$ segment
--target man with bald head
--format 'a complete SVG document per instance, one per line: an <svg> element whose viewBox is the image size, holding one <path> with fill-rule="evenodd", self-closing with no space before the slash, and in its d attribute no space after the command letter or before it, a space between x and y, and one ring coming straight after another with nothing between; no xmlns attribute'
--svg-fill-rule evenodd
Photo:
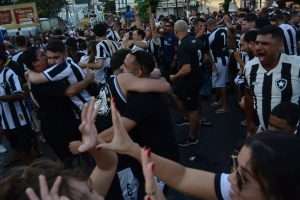
<svg viewBox="0 0 300 200"><path fill-rule="evenodd" d="M184 20L179 20L175 23L174 28L175 34L179 41L179 46L177 52L177 73L170 75L170 79L173 83L174 88L174 92L177 98L178 103L182 109L187 115L190 125L189 135L186 141L179 145L182 147L186 147L198 143L199 122L198 103L198 99L200 84L200 63L202 60L202 52L195 37L188 33L188 25Z"/></svg>

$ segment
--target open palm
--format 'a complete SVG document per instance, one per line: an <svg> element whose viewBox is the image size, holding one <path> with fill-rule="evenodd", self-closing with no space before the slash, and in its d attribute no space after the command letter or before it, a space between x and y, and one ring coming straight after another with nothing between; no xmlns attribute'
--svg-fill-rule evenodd
<svg viewBox="0 0 300 200"><path fill-rule="evenodd" d="M112 103L111 108L112 113L113 131L113 138L111 142L109 143L104 143L97 145L97 148L101 148L111 150L117 152L117 153L126 154L134 144L129 135L123 124L122 119L114 103Z"/></svg>
<svg viewBox="0 0 300 200"><path fill-rule="evenodd" d="M95 124L96 111L95 106L95 98L93 97L87 105L85 105L82 111L81 116L81 123L79 127L79 129L82 135L82 140L80 146L78 147L78 151L81 152L85 152L95 148L97 141L97 130Z"/></svg>

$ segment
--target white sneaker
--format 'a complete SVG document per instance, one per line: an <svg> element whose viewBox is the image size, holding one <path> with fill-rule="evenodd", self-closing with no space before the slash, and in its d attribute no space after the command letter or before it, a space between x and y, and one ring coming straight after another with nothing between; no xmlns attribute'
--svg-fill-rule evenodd
<svg viewBox="0 0 300 200"><path fill-rule="evenodd" d="M8 151L7 150L5 146L1 144L0 145L0 153L4 153Z"/></svg>

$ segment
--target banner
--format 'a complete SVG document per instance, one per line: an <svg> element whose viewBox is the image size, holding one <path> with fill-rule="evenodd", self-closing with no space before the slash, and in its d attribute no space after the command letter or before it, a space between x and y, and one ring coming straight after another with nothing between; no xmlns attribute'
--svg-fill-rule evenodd
<svg viewBox="0 0 300 200"><path fill-rule="evenodd" d="M8 29L13 28L19 28L32 26L36 26L38 23L38 16L37 12L36 5L35 3L26 3L22 4L18 4L6 6L0 6L0 26L2 26Z"/></svg>

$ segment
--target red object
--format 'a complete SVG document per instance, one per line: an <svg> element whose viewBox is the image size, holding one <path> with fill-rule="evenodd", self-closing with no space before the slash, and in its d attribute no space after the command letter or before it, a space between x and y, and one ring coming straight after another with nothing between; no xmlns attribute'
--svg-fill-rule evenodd
<svg viewBox="0 0 300 200"><path fill-rule="evenodd" d="M15 17L17 25L18 24L30 24L35 23L34 9L31 7L25 7L23 8L17 8L13 10L14 12Z"/></svg>
<svg viewBox="0 0 300 200"><path fill-rule="evenodd" d="M10 24L13 23L12 15L10 11L11 10L2 10L4 11L0 11L0 25Z"/></svg>

